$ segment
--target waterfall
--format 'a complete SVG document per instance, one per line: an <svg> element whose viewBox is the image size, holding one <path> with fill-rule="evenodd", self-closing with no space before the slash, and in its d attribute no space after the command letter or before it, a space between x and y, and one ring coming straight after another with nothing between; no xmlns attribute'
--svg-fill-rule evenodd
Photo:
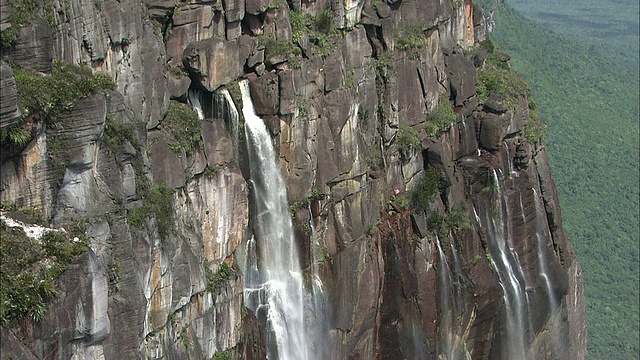
<svg viewBox="0 0 640 360"><path fill-rule="evenodd" d="M213 93L190 88L188 91L188 101L200 120L209 119L215 119L224 121L225 125L231 136L233 147L234 159L238 160L238 148L239 140L238 128L240 116L231 95L227 89L223 88Z"/></svg>
<svg viewBox="0 0 640 360"><path fill-rule="evenodd" d="M461 261L453 240L453 236L449 233L449 245L452 255L452 266L450 265L447 257L442 245L440 238L436 235L436 241L439 259L438 280L440 317L440 323L438 333L440 337L438 344L438 355L450 360L461 359L470 359L464 341L463 329L464 327L463 320L466 313L464 284L465 280Z"/></svg>
<svg viewBox="0 0 640 360"><path fill-rule="evenodd" d="M511 156L509 148L509 144L505 141L503 143L503 147L505 150L506 160L508 169L507 170L510 178L511 177L518 177L518 173L514 170L513 164L513 160Z"/></svg>
<svg viewBox="0 0 640 360"><path fill-rule="evenodd" d="M238 149L239 141L238 126L240 117L230 93L225 87L218 93L216 93L216 106L223 114L219 117L224 119L230 131L234 152L234 158L238 160Z"/></svg>
<svg viewBox="0 0 640 360"><path fill-rule="evenodd" d="M302 271L296 246L286 193L286 186L281 176L271 139L262 119L255 114L247 83L244 79L240 84L245 122L245 133L247 137L250 168L250 183L254 198L255 218L254 227L255 241L250 241L247 245L252 254L247 254L246 269L247 273L245 293L247 306L256 312L259 318L266 323L267 331L268 359L291 360L307 360L316 358L309 350L309 338L305 324L304 304L309 295L304 289ZM257 259L251 259L257 254Z"/></svg>
<svg viewBox="0 0 640 360"><path fill-rule="evenodd" d="M536 190L537 189L533 188L533 193L536 211L536 231L537 249L538 261L540 268L539 274L545 284L548 296L551 314L555 314L558 306L552 284L548 274L550 274L548 267L547 257L545 253L547 246L546 238L551 236L547 232L544 220L544 211Z"/></svg>
<svg viewBox="0 0 640 360"><path fill-rule="evenodd" d="M496 214L492 216L491 211L486 211L484 224L488 231L488 246L491 256L491 262L498 275L503 292L507 320L506 349L505 358L516 359L525 358L526 334L525 330L528 320L528 298L524 289L524 275L513 242L512 225L509 212L508 196L503 191L497 173L493 169L493 177Z"/></svg>
<svg viewBox="0 0 640 360"><path fill-rule="evenodd" d="M204 117L204 112L201 105L200 98L200 92L192 88L191 87L188 91L188 99L190 104L200 120L204 120L205 116Z"/></svg>
<svg viewBox="0 0 640 360"><path fill-rule="evenodd" d="M444 355L446 359L454 359L455 350L454 347L454 341L456 334L454 323L455 319L454 309L455 303L452 274L446 256L443 251L440 239L436 235L436 242L438 250L439 260L438 278L440 306L440 324L438 332L443 343L442 347L438 341L438 352L439 356Z"/></svg>

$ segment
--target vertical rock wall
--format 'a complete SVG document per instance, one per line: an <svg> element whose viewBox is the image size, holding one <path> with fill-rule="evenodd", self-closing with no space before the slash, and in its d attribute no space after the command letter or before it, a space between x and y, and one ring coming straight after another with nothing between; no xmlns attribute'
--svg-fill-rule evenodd
<svg viewBox="0 0 640 360"><path fill-rule="evenodd" d="M76 259L60 280L62 292L40 324L29 321L2 331L3 353L34 358L196 358L209 358L222 350L234 358L264 358L264 332L254 315L243 306L243 278L238 266L252 231L245 145L219 96L227 88L238 105L237 80L249 78L256 112L262 116L272 134L287 187L304 266L310 272L315 258L333 311L329 315L330 358L437 358L441 352L442 298L447 297L437 275L442 270L435 241L453 244L444 250L449 263L459 262L455 274L463 305L452 334L465 355L475 359L500 359L507 320L501 284L488 256L491 240L474 214L492 211L492 171L498 173L515 241L513 245L523 269L528 302L527 359L585 358L586 329L580 267L562 230L560 210L543 143L524 137L530 113L524 96L508 109L498 97L483 102L476 93L477 69L483 66L487 55L478 45L485 34L472 1L349 1L221 0L181 2L159 0L45 1L11 46L2 48L0 127L15 124L20 112L9 63L47 73L53 57L108 73L118 88L109 94L88 97L55 119L57 127L45 122L33 124L33 139L19 152L2 156L0 197L19 206L39 207L54 226L66 226L79 219L86 220L91 252ZM203 115L201 139L191 153L172 150L174 136L163 122L171 101L188 103L189 91L198 93ZM429 168L436 169L441 187L426 211L412 211L405 201ZM426 122L442 100L454 105L455 117L434 132ZM437 223L461 207L470 225L438 232ZM131 130L131 134L108 148L107 121ZM168 187L171 215L163 217L152 194ZM553 295L546 295L537 250L548 260ZM543 201L544 242L537 246L536 201ZM52 144L64 152L64 168L55 173L50 163ZM417 139L407 148L401 132L414 129ZM145 209L144 221L134 221L133 213ZM557 309L549 305L548 297L558 299ZM11 17L3 1L2 19Z"/></svg>

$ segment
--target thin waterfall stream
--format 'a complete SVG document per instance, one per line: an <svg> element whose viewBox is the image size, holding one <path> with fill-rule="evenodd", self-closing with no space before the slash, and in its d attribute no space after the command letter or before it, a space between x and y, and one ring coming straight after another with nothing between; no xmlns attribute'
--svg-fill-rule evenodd
<svg viewBox="0 0 640 360"><path fill-rule="evenodd" d="M287 201L286 186L281 176L271 138L262 119L255 114L249 91L248 81L243 80L240 84L245 122L245 133L247 137L250 168L250 183L253 194L255 211L254 236L247 244L247 260L245 266L245 301L248 308L252 309L267 326L268 358L272 360L304 360L315 359L314 353L310 349L311 342L305 318L305 301L312 296L304 287L302 270Z"/></svg>
<svg viewBox="0 0 640 360"><path fill-rule="evenodd" d="M497 172L493 169L493 190L492 201L495 201L495 214L488 211L484 214L482 224L487 228L490 239L488 249L491 255L490 261L498 275L503 292L503 297L506 310L506 337L505 358L525 358L526 340L526 331L528 319L528 298L525 292L524 275L514 246L510 215L508 209L508 195L504 193Z"/></svg>
<svg viewBox="0 0 640 360"><path fill-rule="evenodd" d="M546 239L548 234L546 229L543 216L545 216L543 208L535 188L534 187L533 193L536 211L536 233L538 262L540 266L540 271L539 275L543 278L546 287L551 313L556 313L558 305L557 302L549 274L550 272L548 268L548 260L544 250L547 246Z"/></svg>

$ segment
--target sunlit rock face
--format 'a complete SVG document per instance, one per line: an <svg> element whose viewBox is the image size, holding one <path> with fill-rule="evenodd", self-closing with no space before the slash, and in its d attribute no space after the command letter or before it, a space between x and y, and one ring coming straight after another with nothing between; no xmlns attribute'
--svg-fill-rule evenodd
<svg viewBox="0 0 640 360"><path fill-rule="evenodd" d="M18 33L16 42L2 50L0 127L25 126L32 139L20 148L2 143L0 197L5 203L40 209L50 227L70 227L82 221L91 249L75 259L58 280L61 295L50 303L40 323L29 319L2 329L2 352L22 358L120 359L125 358L209 359L217 355L235 359L445 359L586 359L586 324L581 270L562 228L561 211L543 143L534 133L527 95L487 93L481 74L492 66L481 43L486 33L479 8L470 1L195 1L186 5L163 1L73 1L40 10ZM8 64L49 74L52 57L107 73L115 83L115 90L84 97L52 119L21 117L20 82ZM195 112L176 126L167 114L173 101L189 105ZM4 30L15 9L3 1L0 23ZM278 182L254 177L268 169ZM254 139L256 126L261 128L261 141Z"/></svg>

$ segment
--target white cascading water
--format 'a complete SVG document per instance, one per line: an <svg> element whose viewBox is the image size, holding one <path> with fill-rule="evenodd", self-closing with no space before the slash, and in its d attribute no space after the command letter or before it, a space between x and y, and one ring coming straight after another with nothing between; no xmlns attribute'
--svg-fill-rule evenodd
<svg viewBox="0 0 640 360"><path fill-rule="evenodd" d="M438 250L440 267L438 270L438 279L440 299L440 326L438 332L439 336L438 351L439 356L449 360L466 359L470 359L470 355L467 351L462 338L462 321L465 315L464 280L462 277L463 271L458 252L455 245L453 236L449 234L449 242L453 263L451 267L442 246L440 238L436 235L436 242Z"/></svg>
<svg viewBox="0 0 640 360"><path fill-rule="evenodd" d="M455 304L453 282L451 271L445 254L442 248L440 239L436 236L436 241L439 257L438 279L440 300L440 325L438 331L442 344L438 343L438 352L439 356L444 355L446 359L454 359L455 350L454 345L456 334L454 323L455 316L454 311Z"/></svg>
<svg viewBox="0 0 640 360"><path fill-rule="evenodd" d="M191 87L188 91L188 99L190 104L200 120L202 120L205 118L203 109L202 108L200 100L200 92L192 88Z"/></svg>
<svg viewBox="0 0 640 360"><path fill-rule="evenodd" d="M238 146L239 142L238 138L238 134L239 114L229 91L225 88L223 88L220 93L221 96L216 96L216 100L218 108L222 109L223 115L220 117L225 119L228 124L232 138L233 147L234 151L234 158L237 159L238 157Z"/></svg>
<svg viewBox="0 0 640 360"><path fill-rule="evenodd" d="M255 218L254 229L255 239L251 239L247 245L247 259L245 267L245 299L247 306L266 322L267 328L268 358L272 360L307 360L316 358L309 350L310 340L305 326L304 303L309 296L304 289L302 272L290 217L285 184L281 176L271 138L262 119L255 114L248 86L248 81L243 80L240 84L245 122L245 132L248 144L251 186L255 202Z"/></svg>
<svg viewBox="0 0 640 360"><path fill-rule="evenodd" d="M503 193L498 176L494 169L493 174L494 192L497 214L493 215L488 210L484 215L484 223L488 231L489 240L488 245L491 256L491 262L498 275L503 292L503 297L506 309L507 326L505 358L514 359L525 359L525 327L528 320L528 299L524 289L524 278L522 269L518 260L518 256L513 247L512 231L508 212L508 202Z"/></svg>
<svg viewBox="0 0 640 360"><path fill-rule="evenodd" d="M536 211L536 233L538 262L540 267L540 276L544 281L547 291L551 314L556 313L558 306L549 275L550 272L548 268L548 260L545 251L547 247L546 239L548 234L544 220L544 211L536 190L537 189L533 188L533 193Z"/></svg>
<svg viewBox="0 0 640 360"><path fill-rule="evenodd" d="M503 147L505 151L507 162L508 169L507 170L510 177L518 177L518 172L515 171L513 167L513 161L511 157L509 148L509 144L505 141L504 143L503 141Z"/></svg>

